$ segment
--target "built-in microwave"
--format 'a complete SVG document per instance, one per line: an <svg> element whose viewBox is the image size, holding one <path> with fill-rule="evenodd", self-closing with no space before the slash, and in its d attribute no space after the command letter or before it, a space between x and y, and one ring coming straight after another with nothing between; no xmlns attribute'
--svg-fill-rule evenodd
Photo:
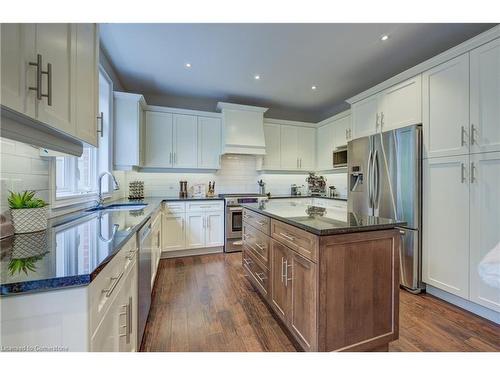
<svg viewBox="0 0 500 375"><path fill-rule="evenodd" d="M348 157L347 153L347 149L338 149L334 151L333 152L333 168L338 168L347 167L347 163L348 163L347 159Z"/></svg>

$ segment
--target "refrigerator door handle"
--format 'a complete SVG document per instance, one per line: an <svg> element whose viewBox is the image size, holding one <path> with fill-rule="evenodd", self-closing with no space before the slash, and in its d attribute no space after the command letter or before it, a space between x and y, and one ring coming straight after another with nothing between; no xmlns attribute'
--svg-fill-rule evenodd
<svg viewBox="0 0 500 375"><path fill-rule="evenodd" d="M370 149L368 157L367 170L367 179L366 177L368 191L369 207L369 208L373 208L372 184L372 175L371 177L372 171L372 149Z"/></svg>
<svg viewBox="0 0 500 375"><path fill-rule="evenodd" d="M373 208L378 210L380 198L380 170L378 154L378 149L376 149L373 158L373 183L374 188L373 191Z"/></svg>

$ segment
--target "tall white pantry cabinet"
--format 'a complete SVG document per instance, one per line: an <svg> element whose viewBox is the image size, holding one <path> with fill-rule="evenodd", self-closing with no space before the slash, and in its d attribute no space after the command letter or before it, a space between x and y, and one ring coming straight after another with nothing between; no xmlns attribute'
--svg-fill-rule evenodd
<svg viewBox="0 0 500 375"><path fill-rule="evenodd" d="M496 39L471 51L446 62L423 73L423 125L424 129L423 214L423 281L430 285L500 313L500 281L498 277L498 256L500 242L500 39Z"/></svg>

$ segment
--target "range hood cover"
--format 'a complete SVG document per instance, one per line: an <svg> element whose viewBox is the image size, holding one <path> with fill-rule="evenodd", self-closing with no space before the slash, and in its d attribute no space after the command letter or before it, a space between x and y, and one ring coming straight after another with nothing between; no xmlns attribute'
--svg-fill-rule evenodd
<svg viewBox="0 0 500 375"><path fill-rule="evenodd" d="M266 154L264 132L264 114L269 108L249 106L222 102L219 102L216 108L222 111L223 132L223 154L239 154L262 155Z"/></svg>

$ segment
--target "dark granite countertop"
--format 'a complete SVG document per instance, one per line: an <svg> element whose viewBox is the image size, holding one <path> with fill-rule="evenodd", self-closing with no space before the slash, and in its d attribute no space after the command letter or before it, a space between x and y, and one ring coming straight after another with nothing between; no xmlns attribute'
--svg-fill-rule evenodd
<svg viewBox="0 0 500 375"><path fill-rule="evenodd" d="M339 197L341 196L335 197L323 196L303 195L292 195L288 194L282 195L275 195L271 194L269 199L276 199L297 198L316 198L333 200L346 201L349 199L346 197Z"/></svg>
<svg viewBox="0 0 500 375"><path fill-rule="evenodd" d="M87 212L83 210L54 218L49 220L48 229L40 232L14 235L0 240L0 295L16 295L20 293L38 292L62 288L88 285L123 246L146 222L161 206L161 201L221 200L221 198L197 198L156 197L133 201L123 199L107 203L106 205L121 203L144 203L148 206L138 210L102 211ZM117 229L113 236L114 225Z"/></svg>
<svg viewBox="0 0 500 375"><path fill-rule="evenodd" d="M346 211L340 208L327 208L308 205L304 203L275 200L270 200L266 202L249 204L242 204L243 207L261 214L286 223L319 236L389 229L404 225L407 223L388 219L371 216L362 215Z"/></svg>

